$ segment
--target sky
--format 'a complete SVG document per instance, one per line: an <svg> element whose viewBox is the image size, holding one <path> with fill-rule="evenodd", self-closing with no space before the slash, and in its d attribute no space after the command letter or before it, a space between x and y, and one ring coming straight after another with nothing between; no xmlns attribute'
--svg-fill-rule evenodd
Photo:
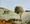
<svg viewBox="0 0 30 24"><path fill-rule="evenodd" d="M23 6L25 10L30 10L30 0L0 0L0 7L4 7L10 10L14 11L14 10L16 6Z"/></svg>

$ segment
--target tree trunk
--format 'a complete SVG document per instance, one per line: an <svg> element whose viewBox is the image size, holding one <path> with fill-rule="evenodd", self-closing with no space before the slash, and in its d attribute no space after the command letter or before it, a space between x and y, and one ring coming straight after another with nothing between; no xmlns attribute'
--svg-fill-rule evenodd
<svg viewBox="0 0 30 24"><path fill-rule="evenodd" d="M20 21L22 21L21 18L21 14L20 17Z"/></svg>
<svg viewBox="0 0 30 24"><path fill-rule="evenodd" d="M20 23L21 24L22 24L22 19L21 18L22 14L20 14L20 21L19 19Z"/></svg>
<svg viewBox="0 0 30 24"><path fill-rule="evenodd" d="M21 14L20 16L20 21L21 19Z"/></svg>

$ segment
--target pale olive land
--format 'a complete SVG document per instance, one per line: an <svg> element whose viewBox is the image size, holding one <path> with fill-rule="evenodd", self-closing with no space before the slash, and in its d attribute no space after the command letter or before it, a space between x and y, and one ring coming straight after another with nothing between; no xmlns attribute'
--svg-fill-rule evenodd
<svg viewBox="0 0 30 24"><path fill-rule="evenodd" d="M13 11L3 8L0 8L0 19L4 19L7 20L12 18L19 19L20 19L20 18L19 14L17 14ZM22 21L24 22L26 20L30 20L30 12L24 12L22 16ZM3 14L4 12L5 11L10 11L7 13Z"/></svg>

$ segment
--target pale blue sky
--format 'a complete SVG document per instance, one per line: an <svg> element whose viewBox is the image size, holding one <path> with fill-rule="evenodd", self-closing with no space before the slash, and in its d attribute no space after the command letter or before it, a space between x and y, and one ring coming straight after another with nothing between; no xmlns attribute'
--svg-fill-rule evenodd
<svg viewBox="0 0 30 24"><path fill-rule="evenodd" d="M26 9L30 9L30 0L1 0L0 3L0 7L6 7L7 9L14 10L15 6L21 6L19 5L24 6L25 11Z"/></svg>

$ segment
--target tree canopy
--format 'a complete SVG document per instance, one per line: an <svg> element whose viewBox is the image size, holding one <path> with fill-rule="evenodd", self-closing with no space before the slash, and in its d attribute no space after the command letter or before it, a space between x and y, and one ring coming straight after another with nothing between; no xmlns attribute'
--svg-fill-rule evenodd
<svg viewBox="0 0 30 24"><path fill-rule="evenodd" d="M19 14L20 13L18 12L23 13L23 8L19 6L16 6L15 9L15 13Z"/></svg>

